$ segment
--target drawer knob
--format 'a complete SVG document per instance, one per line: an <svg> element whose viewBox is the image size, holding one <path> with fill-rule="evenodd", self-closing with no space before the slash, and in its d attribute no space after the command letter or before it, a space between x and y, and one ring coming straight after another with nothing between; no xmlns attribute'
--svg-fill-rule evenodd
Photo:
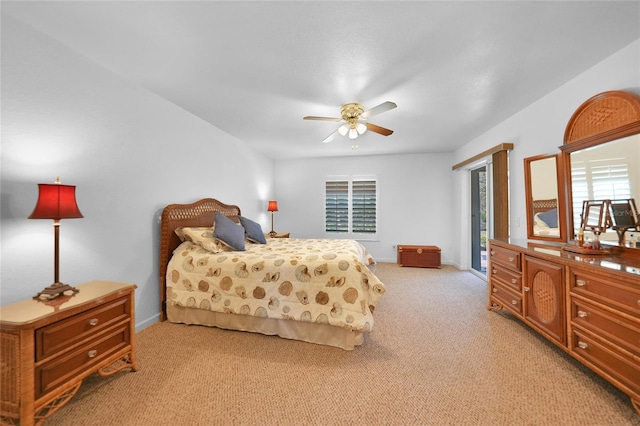
<svg viewBox="0 0 640 426"><path fill-rule="evenodd" d="M422 254L423 250L424 249L420 248L418 250L417 248L417 253L420 254Z"/></svg>
<svg viewBox="0 0 640 426"><path fill-rule="evenodd" d="M93 358L97 356L97 350L90 350L88 353L88 357L91 358Z"/></svg>
<svg viewBox="0 0 640 426"><path fill-rule="evenodd" d="M497 293L498 291L498 289L494 287L493 290L494 293Z"/></svg>
<svg viewBox="0 0 640 426"><path fill-rule="evenodd" d="M587 312L583 311L580 311L580 309L577 313L578 316L582 318L586 318L588 316Z"/></svg>
<svg viewBox="0 0 640 426"><path fill-rule="evenodd" d="M584 342L580 341L578 343L578 347L582 349L586 349L588 348L588 344Z"/></svg>
<svg viewBox="0 0 640 426"><path fill-rule="evenodd" d="M513 262L515 258L513 256L509 256L511 257L508 257L509 262Z"/></svg>
<svg viewBox="0 0 640 426"><path fill-rule="evenodd" d="M495 269L493 269L492 272L492 274L495 274L493 275L497 274L497 270Z"/></svg>
<svg viewBox="0 0 640 426"><path fill-rule="evenodd" d="M576 282L577 286L586 286L586 281L579 279Z"/></svg>
<svg viewBox="0 0 640 426"><path fill-rule="evenodd" d="M517 279L514 278L510 281L514 284L518 283L517 282Z"/></svg>
<svg viewBox="0 0 640 426"><path fill-rule="evenodd" d="M96 318L93 318L89 320L89 325L94 326L98 324L99 322L100 321Z"/></svg>
<svg viewBox="0 0 640 426"><path fill-rule="evenodd" d="M517 300L512 300L511 303L513 305L517 305L518 304Z"/></svg>
<svg viewBox="0 0 640 426"><path fill-rule="evenodd" d="M494 256L495 255L495 251L491 250L490 253L491 256Z"/></svg>
<svg viewBox="0 0 640 426"><path fill-rule="evenodd" d="M530 291L530 288L526 286L524 287L524 291Z"/></svg>

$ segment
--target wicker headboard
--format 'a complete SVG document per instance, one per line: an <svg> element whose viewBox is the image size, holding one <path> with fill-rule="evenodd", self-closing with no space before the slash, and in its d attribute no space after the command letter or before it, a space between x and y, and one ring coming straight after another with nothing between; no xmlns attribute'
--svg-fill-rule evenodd
<svg viewBox="0 0 640 426"><path fill-rule="evenodd" d="M239 216L241 212L240 208L235 205L227 205L215 199L209 198L205 198L197 201L191 204L173 204L166 206L163 210L161 218L160 261L160 283L161 321L166 320L166 274L168 263L174 250L178 247L181 242L175 233L174 230L181 227L212 226L213 222L214 213L218 212L227 216Z"/></svg>
<svg viewBox="0 0 640 426"><path fill-rule="evenodd" d="M547 211L552 209L557 208L557 199L544 199L542 200L533 200L533 213L534 215L538 213Z"/></svg>

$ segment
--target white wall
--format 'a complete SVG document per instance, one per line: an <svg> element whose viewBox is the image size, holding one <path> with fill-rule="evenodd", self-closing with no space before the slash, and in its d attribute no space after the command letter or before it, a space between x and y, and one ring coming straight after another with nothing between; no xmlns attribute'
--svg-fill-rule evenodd
<svg viewBox="0 0 640 426"><path fill-rule="evenodd" d="M96 278L137 283L136 318L139 328L154 322L159 314L159 279L158 275L159 217L162 208L169 203L191 202L206 196L241 206L244 215L259 221L267 228L266 200L273 196L273 161L256 154L243 143L163 99L119 77L53 40L8 17L2 16L2 45L1 240L0 305L31 297L53 281L53 235L52 220L27 220L37 201L37 183L53 183L57 175L63 183L77 186L76 196L84 219L61 220L60 280L70 284L79 284Z"/></svg>
<svg viewBox="0 0 640 426"><path fill-rule="evenodd" d="M586 100L599 93L611 90L627 90L640 94L640 40L636 41L542 98L484 134L471 141L454 153L452 163L458 163L496 145L506 142L514 143L514 149L509 155L510 185L510 236L516 239L526 239L526 226L523 161L527 157L543 154L560 152L558 147L562 145L566 125L575 110ZM459 249L453 253L453 263L458 264L463 268L468 268L470 264L470 242L469 197L462 195L468 193L469 180L467 171L459 171L460 176L454 180L453 192L462 196L455 198L452 211L456 214L453 222L460 225L452 228L454 232L452 238Z"/></svg>
<svg viewBox="0 0 640 426"><path fill-rule="evenodd" d="M362 241L376 260L396 262L396 244L437 245L442 249L442 263L450 263L454 249L451 237L452 228L456 225L452 219L452 154L420 154L419 155L359 156L296 160L280 160L276 162L275 185L279 209L275 217L275 231L292 232L292 237L307 238L324 238L324 184L328 175L376 175L378 179L379 196L378 213L378 237L376 241Z"/></svg>

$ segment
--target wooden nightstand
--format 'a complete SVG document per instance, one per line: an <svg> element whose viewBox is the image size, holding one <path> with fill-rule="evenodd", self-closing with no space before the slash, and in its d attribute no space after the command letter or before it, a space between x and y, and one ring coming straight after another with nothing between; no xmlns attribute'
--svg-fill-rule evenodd
<svg viewBox="0 0 640 426"><path fill-rule="evenodd" d="M94 281L77 286L79 292L69 296L61 296L52 300L30 299L0 308L0 382L2 389L0 397L0 423L5 424L38 425L69 401L78 390L84 378L96 372L102 376L108 376L126 368L138 371L135 347L134 284L103 281Z"/></svg>
<svg viewBox="0 0 640 426"><path fill-rule="evenodd" d="M276 232L276 235L274 236L270 235L270 233L266 233L265 236L268 238L290 238L290 233L288 232Z"/></svg>

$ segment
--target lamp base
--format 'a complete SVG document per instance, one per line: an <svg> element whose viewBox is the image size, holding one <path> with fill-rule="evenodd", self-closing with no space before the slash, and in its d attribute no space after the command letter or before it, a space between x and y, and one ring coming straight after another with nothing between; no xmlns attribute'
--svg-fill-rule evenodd
<svg viewBox="0 0 640 426"><path fill-rule="evenodd" d="M78 293L79 289L66 284L60 283L54 283L41 291L35 296L32 298L37 299L41 298L50 300L62 295L66 291L71 291L74 293Z"/></svg>

